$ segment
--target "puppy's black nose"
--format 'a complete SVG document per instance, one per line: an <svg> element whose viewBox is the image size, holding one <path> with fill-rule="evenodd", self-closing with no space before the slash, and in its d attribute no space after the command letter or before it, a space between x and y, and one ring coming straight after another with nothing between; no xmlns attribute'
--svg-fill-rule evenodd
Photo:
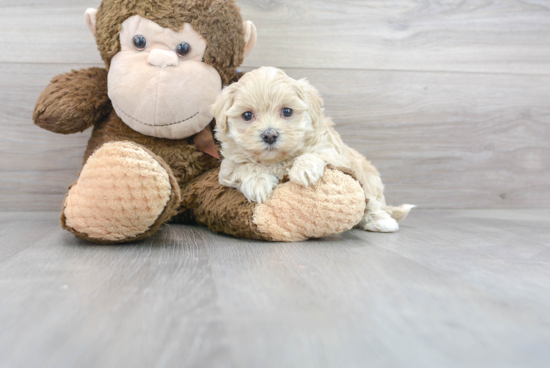
<svg viewBox="0 0 550 368"><path fill-rule="evenodd" d="M268 129L261 135L262 139L265 143L272 144L276 142L278 138L279 134L278 133L275 129Z"/></svg>

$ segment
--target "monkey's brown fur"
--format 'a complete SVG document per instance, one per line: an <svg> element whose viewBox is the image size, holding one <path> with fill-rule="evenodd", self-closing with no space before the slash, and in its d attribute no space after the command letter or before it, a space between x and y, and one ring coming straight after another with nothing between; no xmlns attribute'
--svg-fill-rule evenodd
<svg viewBox="0 0 550 368"><path fill-rule="evenodd" d="M51 82L42 93L36 105L33 116L34 121L38 126L56 133L65 134L70 134L84 131L108 115L113 110L107 92L107 70L100 68L91 68L72 72L54 77Z"/></svg>
<svg viewBox="0 0 550 368"><path fill-rule="evenodd" d="M78 132L93 126L93 132L84 157L84 165L95 151L106 143L117 141L129 141L141 146L154 157L169 174L173 192L164 211L146 233L133 238L114 242L91 238L67 226L65 215L61 216L62 226L82 238L98 243L121 243L145 238L157 231L170 217L179 222L196 222L207 226L214 231L245 238L268 240L275 240L270 234L262 233L253 221L255 204L249 203L243 195L234 189L221 186L218 180L219 162L212 157L198 151L190 138L177 140L157 138L141 134L128 127L115 113L107 93L107 75L111 60L120 50L119 32L124 21L135 14L178 32L186 21L207 40L207 48L203 61L217 69L225 86L238 78L237 67L242 63L245 43L242 18L233 0L104 0L98 10L96 28L96 40L107 69L93 68L75 71L54 78L38 99L34 113L34 124L56 133L67 134Z"/></svg>
<svg viewBox="0 0 550 368"><path fill-rule="evenodd" d="M206 40L208 46L203 61L216 69L221 76L224 86L236 77L236 69L243 63L244 37L243 24L239 9L233 1L221 0L186 1L176 0L149 0L145 1L111 0L102 2L97 15L97 28L96 39L101 55L108 69L113 56L119 52L121 47L118 35L121 29L121 24L131 16L139 15L152 21L163 27L178 31L183 27L184 23L188 23Z"/></svg>
<svg viewBox="0 0 550 368"><path fill-rule="evenodd" d="M203 173L218 167L220 163L216 159L197 150L191 139L173 140L146 136L135 131L122 122L112 108L107 92L107 69L90 68L55 77L39 97L34 113L34 124L56 133L69 134L82 131L94 125L93 132L84 157L84 164L95 150L107 142L118 141L130 141L140 145L162 159L160 163L169 169L170 178L177 182L183 197L182 202L177 204L173 195L165 211L148 232L127 241L143 239L155 232L175 213L181 213L174 220L188 222L194 220L216 231L247 238L271 240L269 235L262 235L252 222L253 205L236 191L219 185L216 170L198 178ZM132 15L140 15L157 23L163 27L177 31L182 28L184 23L188 23L207 40L208 45L203 61L217 69L225 85L238 78L236 68L243 62L244 44L243 22L238 8L233 1L221 0L192 1L164 0L129 1L125 0L104 0L97 12L96 38L99 50L108 70L113 56L120 51L119 33L123 22ZM61 217L62 226L82 238L103 244L102 239L92 239L66 226L63 213Z"/></svg>

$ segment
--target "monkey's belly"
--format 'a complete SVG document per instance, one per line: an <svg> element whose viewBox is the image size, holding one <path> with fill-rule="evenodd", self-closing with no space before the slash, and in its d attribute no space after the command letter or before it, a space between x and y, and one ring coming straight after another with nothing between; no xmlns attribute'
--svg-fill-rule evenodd
<svg viewBox="0 0 550 368"><path fill-rule="evenodd" d="M108 117L103 121L95 126L86 151L84 157L84 164L95 151L106 143L116 141L130 141L140 145L151 151L164 160L172 170L178 182L180 188L190 181L204 172L219 166L218 160L197 150L191 139L182 139L176 140L159 138L147 136L133 130L129 127L112 111Z"/></svg>

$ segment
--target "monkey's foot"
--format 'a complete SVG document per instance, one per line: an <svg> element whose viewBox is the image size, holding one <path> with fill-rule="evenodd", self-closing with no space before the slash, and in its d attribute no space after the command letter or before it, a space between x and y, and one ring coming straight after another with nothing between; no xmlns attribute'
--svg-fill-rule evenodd
<svg viewBox="0 0 550 368"><path fill-rule="evenodd" d="M175 212L181 198L179 188L171 170L163 160L139 145L129 142L112 142L104 145L91 156L83 168L79 178L70 188L65 198L61 220L62 226L79 237L96 243L109 244L121 243L143 239L155 233Z"/></svg>
<svg viewBox="0 0 550 368"><path fill-rule="evenodd" d="M366 204L364 192L359 183L351 176L341 171L327 168L324 175L315 186L306 187L293 182L288 182L278 187L268 201L257 206L254 212L254 222L261 233L275 241L300 241L337 234L351 229L361 221L365 214Z"/></svg>

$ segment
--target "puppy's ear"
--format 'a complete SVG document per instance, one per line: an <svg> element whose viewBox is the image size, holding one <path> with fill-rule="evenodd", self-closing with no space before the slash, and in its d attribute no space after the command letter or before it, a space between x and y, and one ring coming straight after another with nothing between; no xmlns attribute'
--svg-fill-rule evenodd
<svg viewBox="0 0 550 368"><path fill-rule="evenodd" d="M312 86L306 79L302 79L297 81L298 97L307 104L308 108L308 112L312 119L314 126L323 119L323 105L324 103L317 89Z"/></svg>
<svg viewBox="0 0 550 368"><path fill-rule="evenodd" d="M223 88L225 89L222 92L218 97L215 103L211 107L212 112L216 120L217 129L222 132L227 133L229 132L227 112L232 106L235 98L236 90L235 84Z"/></svg>

